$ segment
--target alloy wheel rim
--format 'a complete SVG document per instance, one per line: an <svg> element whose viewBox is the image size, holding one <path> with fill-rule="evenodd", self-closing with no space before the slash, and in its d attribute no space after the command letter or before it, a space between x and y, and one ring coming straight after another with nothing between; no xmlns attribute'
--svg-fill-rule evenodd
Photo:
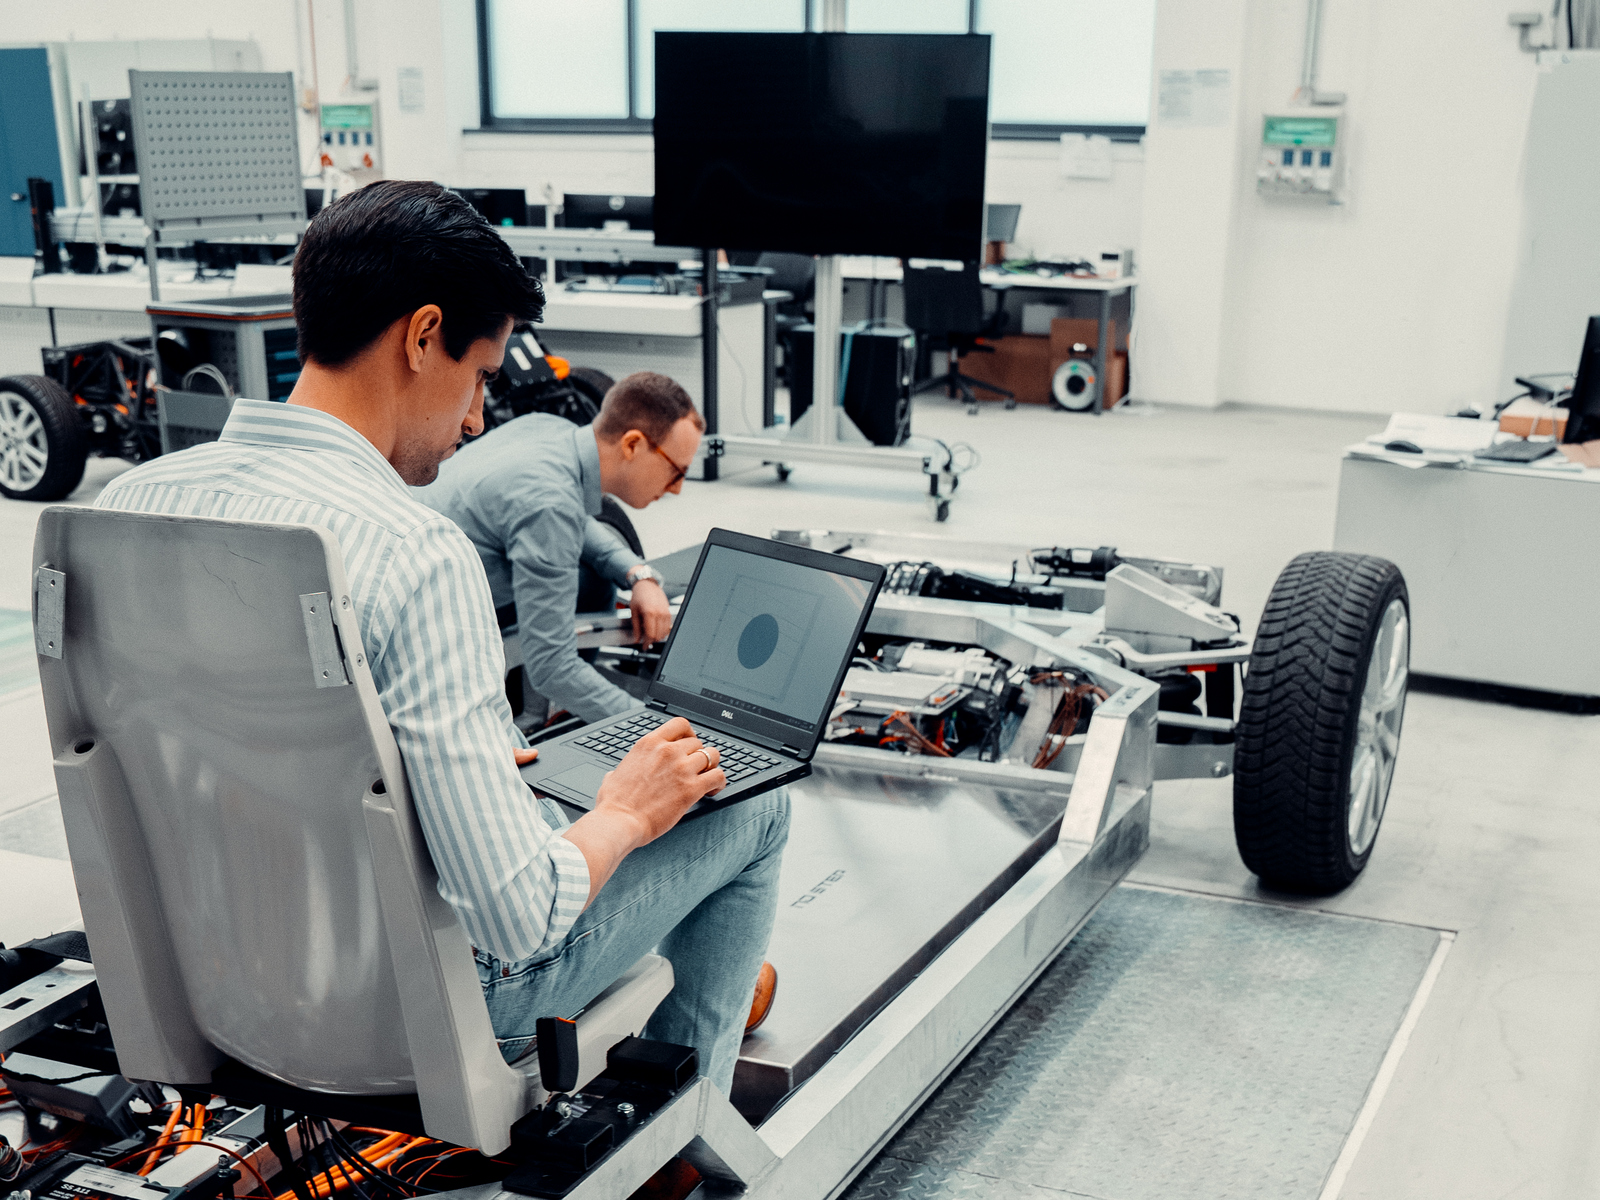
<svg viewBox="0 0 1600 1200"><path fill-rule="evenodd" d="M1359 857L1370 848L1382 821L1397 756L1409 670L1409 620L1404 602L1397 597L1386 607L1373 645L1370 663L1361 698L1356 741L1350 776L1347 829L1351 853Z"/></svg>
<svg viewBox="0 0 1600 1200"><path fill-rule="evenodd" d="M49 447L46 431L37 411L29 400L16 392L0 392L0 484L13 491L25 492L35 487L43 477L48 465Z"/></svg>

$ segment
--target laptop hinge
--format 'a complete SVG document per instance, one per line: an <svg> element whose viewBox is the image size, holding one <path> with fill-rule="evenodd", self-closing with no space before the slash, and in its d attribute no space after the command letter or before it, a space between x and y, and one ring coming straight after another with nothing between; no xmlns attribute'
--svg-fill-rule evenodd
<svg viewBox="0 0 1600 1200"><path fill-rule="evenodd" d="M666 702L655 699L651 699L647 701L646 706L657 711L665 711L667 707Z"/></svg>
<svg viewBox="0 0 1600 1200"><path fill-rule="evenodd" d="M799 757L801 753L799 748L787 744L783 744L781 749L794 757Z"/></svg>

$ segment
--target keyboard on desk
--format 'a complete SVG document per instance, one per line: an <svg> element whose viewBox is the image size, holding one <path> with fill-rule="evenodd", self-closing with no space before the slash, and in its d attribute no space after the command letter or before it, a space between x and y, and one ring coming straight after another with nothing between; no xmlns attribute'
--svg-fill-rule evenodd
<svg viewBox="0 0 1600 1200"><path fill-rule="evenodd" d="M573 744L614 761L620 761L639 738L664 724L669 719L658 713L647 711L626 717L573 740ZM719 763L731 784L777 765L780 760L759 752L744 744L696 730L696 734L704 745L718 751L721 757Z"/></svg>

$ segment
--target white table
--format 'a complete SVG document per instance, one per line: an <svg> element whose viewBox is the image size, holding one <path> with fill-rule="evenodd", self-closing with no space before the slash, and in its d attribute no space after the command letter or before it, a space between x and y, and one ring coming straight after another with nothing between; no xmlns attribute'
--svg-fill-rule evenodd
<svg viewBox="0 0 1600 1200"><path fill-rule="evenodd" d="M545 348L579 366L594 367L616 378L641 370L657 371L676 379L704 412L702 297L691 295L663 295L622 291L570 291L557 287L548 292L544 320L534 331ZM718 422L723 430L758 433L771 422L774 347L770 303L755 302L719 305L717 327ZM703 459L695 472L703 475Z"/></svg>
<svg viewBox="0 0 1600 1200"><path fill-rule="evenodd" d="M56 274L14 279L0 285L0 375L40 373L42 367L40 348L147 335L150 330L144 307L150 303L148 276L142 265L134 270L103 275ZM235 280L218 278L194 282L192 265L178 265L170 272L163 270L161 284L164 299L192 301L225 298L235 294Z"/></svg>
<svg viewBox="0 0 1600 1200"><path fill-rule="evenodd" d="M980 272L980 279L985 286L998 293L1002 302L1011 291L1020 290L1060 293L1093 293L1098 295L1097 318L1097 335L1093 360L1096 379L1101 383L1095 390L1094 415L1099 416L1104 410L1104 397L1108 380L1107 365L1114 348L1109 346L1108 332L1114 296L1127 296L1127 331L1131 331L1135 289L1138 281L1134 275L1113 279L1067 275L1055 276L1010 272L997 267L985 267Z"/></svg>
<svg viewBox="0 0 1600 1200"><path fill-rule="evenodd" d="M1594 551L1600 526L1600 470L1487 464L1410 466L1417 456L1385 453L1363 444L1348 448L1341 468L1334 549L1376 554L1395 562L1405 575L1411 599L1412 629L1411 669L1421 674L1577 695L1600 695L1600 624L1594 617L1600 597L1600 555Z"/></svg>

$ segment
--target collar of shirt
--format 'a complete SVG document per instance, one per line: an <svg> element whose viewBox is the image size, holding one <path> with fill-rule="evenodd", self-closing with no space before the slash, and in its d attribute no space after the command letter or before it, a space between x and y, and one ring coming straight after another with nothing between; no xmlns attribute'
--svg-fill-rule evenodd
<svg viewBox="0 0 1600 1200"><path fill-rule="evenodd" d="M602 498L599 451L596 435L592 424L584 427L575 427L572 435L577 454L581 486L583 490L585 509L590 516L598 516L602 510Z"/></svg>
<svg viewBox="0 0 1600 1200"><path fill-rule="evenodd" d="M409 495L409 489L393 467L363 435L332 415L306 406L238 398L219 437L221 441L336 453L348 458L369 471L381 482L396 489L403 496ZM596 449L595 477L598 482L598 458Z"/></svg>

